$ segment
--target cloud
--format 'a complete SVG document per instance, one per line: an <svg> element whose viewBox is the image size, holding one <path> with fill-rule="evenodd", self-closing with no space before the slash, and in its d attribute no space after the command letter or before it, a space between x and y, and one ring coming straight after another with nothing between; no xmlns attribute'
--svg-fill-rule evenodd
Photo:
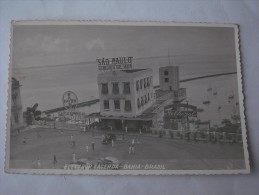
<svg viewBox="0 0 259 195"><path fill-rule="evenodd" d="M100 51L104 50L104 43L100 38L96 38L98 39L95 39L89 42L86 42L86 48L90 51Z"/></svg>
<svg viewBox="0 0 259 195"><path fill-rule="evenodd" d="M24 40L19 43L18 47L20 51L22 51L23 54L31 56L32 55L42 55L60 53L64 53L73 50L73 47L70 46L69 41L68 39L60 38L61 37L48 36L40 34L35 35L37 36L32 37L28 37Z"/></svg>

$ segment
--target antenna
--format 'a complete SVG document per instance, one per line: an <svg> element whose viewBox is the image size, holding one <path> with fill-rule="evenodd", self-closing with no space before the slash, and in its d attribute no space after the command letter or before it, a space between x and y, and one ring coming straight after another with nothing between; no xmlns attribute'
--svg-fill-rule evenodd
<svg viewBox="0 0 259 195"><path fill-rule="evenodd" d="M169 65L171 65L170 54L169 48L168 50L168 55Z"/></svg>

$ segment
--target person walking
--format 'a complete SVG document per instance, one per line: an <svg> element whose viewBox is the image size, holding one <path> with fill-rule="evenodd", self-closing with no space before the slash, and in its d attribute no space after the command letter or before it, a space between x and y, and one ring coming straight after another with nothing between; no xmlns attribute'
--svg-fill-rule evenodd
<svg viewBox="0 0 259 195"><path fill-rule="evenodd" d="M75 164L76 160L76 156L74 151L72 155L73 160L72 160Z"/></svg>
<svg viewBox="0 0 259 195"><path fill-rule="evenodd" d="M95 148L95 143L93 142L91 143L92 149L93 152Z"/></svg>
<svg viewBox="0 0 259 195"><path fill-rule="evenodd" d="M131 146L130 144L128 150L129 154L131 154L131 149L132 151Z"/></svg>
<svg viewBox="0 0 259 195"><path fill-rule="evenodd" d="M87 154L89 150L89 149L88 145L86 145L85 147Z"/></svg>
<svg viewBox="0 0 259 195"><path fill-rule="evenodd" d="M131 152L133 155L135 151L134 147L135 148L133 144L131 147Z"/></svg>
<svg viewBox="0 0 259 195"><path fill-rule="evenodd" d="M37 166L40 170L41 166L41 162L39 158L37 160Z"/></svg>
<svg viewBox="0 0 259 195"><path fill-rule="evenodd" d="M111 142L113 148L114 146L114 140L112 138Z"/></svg>
<svg viewBox="0 0 259 195"><path fill-rule="evenodd" d="M135 143L135 140L133 138L131 143L133 147Z"/></svg>
<svg viewBox="0 0 259 195"><path fill-rule="evenodd" d="M74 138L73 133L70 137L71 145L73 147L74 142L73 144Z"/></svg>
<svg viewBox="0 0 259 195"><path fill-rule="evenodd" d="M139 134L142 134L142 130L143 129L139 128Z"/></svg>
<svg viewBox="0 0 259 195"><path fill-rule="evenodd" d="M127 133L127 129L128 129L126 125L125 127L125 133Z"/></svg>
<svg viewBox="0 0 259 195"><path fill-rule="evenodd" d="M27 144L26 137L23 137L23 142L22 140L23 144Z"/></svg>
<svg viewBox="0 0 259 195"><path fill-rule="evenodd" d="M55 154L53 160L53 166L55 167L57 163L57 159Z"/></svg>

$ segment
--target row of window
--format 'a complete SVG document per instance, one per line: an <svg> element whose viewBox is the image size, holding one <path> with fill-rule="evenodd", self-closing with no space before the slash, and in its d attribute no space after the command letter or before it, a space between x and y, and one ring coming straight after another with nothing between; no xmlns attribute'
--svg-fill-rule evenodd
<svg viewBox="0 0 259 195"><path fill-rule="evenodd" d="M143 89L150 87L152 80L152 76L146 78L138 80L136 83L136 90L139 91L139 89ZM130 87L130 83L128 82L123 82L123 94L130 94L131 92ZM112 94L116 94L114 95L120 94L119 85L119 83L112 83ZM108 94L109 94L108 83L102 83L102 86L101 93L105 95Z"/></svg>
<svg viewBox="0 0 259 195"><path fill-rule="evenodd" d="M148 103L151 99L152 97L152 93L149 94L149 93L145 95L140 97L141 98L137 98L137 104L138 108L142 108L140 107L143 106Z"/></svg>
<svg viewBox="0 0 259 195"><path fill-rule="evenodd" d="M124 82L123 85L123 93L126 94L130 94L130 83L128 82ZM120 93L119 88L119 84L117 83L112 83L112 93L116 95ZM101 91L103 95L104 93L104 95L109 93L108 87L108 83L102 83L102 89Z"/></svg>
<svg viewBox="0 0 259 195"><path fill-rule="evenodd" d="M131 101L129 100L125 100L125 103L124 110L128 112L132 110L131 105ZM115 110L119 110L121 109L120 100L114 100L114 108ZM110 109L110 105L109 100L104 100L104 110L108 110Z"/></svg>
<svg viewBox="0 0 259 195"><path fill-rule="evenodd" d="M136 83L136 90L139 91L139 89L143 89L144 87L144 89L150 87L150 86L152 82L152 76L142 79L138 80Z"/></svg>

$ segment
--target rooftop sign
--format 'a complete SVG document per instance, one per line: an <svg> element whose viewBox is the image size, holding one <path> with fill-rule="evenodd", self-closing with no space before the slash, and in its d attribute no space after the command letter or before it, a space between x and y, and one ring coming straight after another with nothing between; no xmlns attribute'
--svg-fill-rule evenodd
<svg viewBox="0 0 259 195"><path fill-rule="evenodd" d="M121 70L132 69L132 61L133 57L118 57L116 58L104 58L96 59L96 60L98 64L98 70L102 72L104 72L116 70Z"/></svg>

